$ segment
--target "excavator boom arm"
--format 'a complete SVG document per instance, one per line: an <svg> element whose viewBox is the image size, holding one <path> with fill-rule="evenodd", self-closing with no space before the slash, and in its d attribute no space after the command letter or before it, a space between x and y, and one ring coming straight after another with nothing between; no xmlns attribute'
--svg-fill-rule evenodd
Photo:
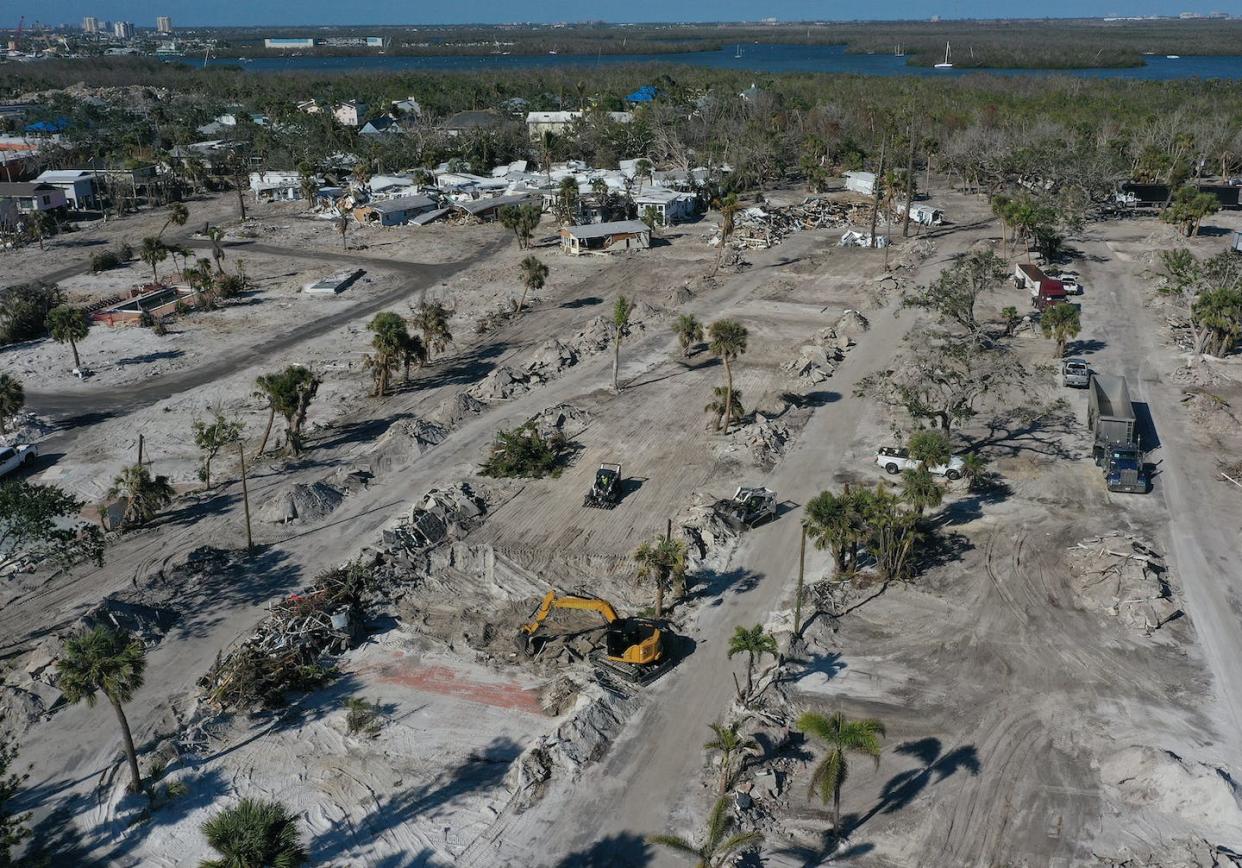
<svg viewBox="0 0 1242 868"><path fill-rule="evenodd" d="M530 635L534 634L554 609L584 610L597 612L610 624L618 620L618 615L610 603L602 599L582 597L570 595L557 596L554 591L549 591L545 596L531 621L522 627L522 631Z"/></svg>

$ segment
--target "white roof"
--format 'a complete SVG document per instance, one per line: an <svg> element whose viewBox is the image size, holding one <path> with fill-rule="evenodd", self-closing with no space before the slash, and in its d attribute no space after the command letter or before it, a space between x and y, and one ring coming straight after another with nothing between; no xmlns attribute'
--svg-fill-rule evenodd
<svg viewBox="0 0 1242 868"><path fill-rule="evenodd" d="M526 121L528 124L535 123L568 123L574 119L581 116L582 112L566 111L541 111L527 113Z"/></svg>
<svg viewBox="0 0 1242 868"><path fill-rule="evenodd" d="M91 172L87 170L47 170L42 173L36 178L36 182L49 183L65 183L80 180L91 176Z"/></svg>
<svg viewBox="0 0 1242 868"><path fill-rule="evenodd" d="M646 202L653 203L666 203L693 198L690 193L659 187L647 187L641 194L634 197L634 201L639 204Z"/></svg>
<svg viewBox="0 0 1242 868"><path fill-rule="evenodd" d="M581 239L604 237L617 234L646 233L651 230L645 223L635 220L622 221L566 227L563 231L567 232L574 237Z"/></svg>

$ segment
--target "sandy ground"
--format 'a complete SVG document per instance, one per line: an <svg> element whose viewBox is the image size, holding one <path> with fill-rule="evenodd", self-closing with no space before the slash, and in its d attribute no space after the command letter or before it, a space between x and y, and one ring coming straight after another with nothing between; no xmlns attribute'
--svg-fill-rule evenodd
<svg viewBox="0 0 1242 868"><path fill-rule="evenodd" d="M670 243L631 257L570 259L542 250L553 276L531 312L483 337L474 335L473 320L518 293L513 242L409 297L432 292L455 308L453 351L383 403L365 397L361 317L289 353L324 373L308 456L298 462L256 466L250 496L259 505L302 483L365 467L372 479L325 517L256 527L263 552L241 585L201 596L187 625L151 648L148 681L129 712L146 751L198 714L190 685L220 649L253 628L262 604L368 545L430 487L473 476L495 431L565 401L589 417L574 463L559 477L506 486L483 522L432 573L436 596L409 598L424 626L385 631L342 659L343 681L305 698L282 720L241 720L169 769L191 792L133 826L135 807L118 798L117 741L106 709L67 708L36 724L25 740L39 840L76 836L77 852L126 864L187 864L205 855L196 828L212 807L244 795L275 795L296 808L317 860L380 865L415 854L418 864L680 864L641 839L664 828L695 834L708 803L702 742L730 706L734 665L722 648L734 625L782 621L797 566L797 507L825 487L880 477L869 456L895 420L852 394L859 379L884 365L915 318L879 294L884 252L836 249L832 232L803 233L770 250L747 253L751 268L701 283L711 256L705 223L669 232ZM815 623L809 663L790 666L787 703L879 716L888 724L888 748L877 772L858 765L843 809L857 819L849 855L862 864L1010 864L1078 864L1131 857L1173 865L1209 845L1242 846L1242 815L1231 782L1240 767L1236 678L1242 642L1229 602L1242 497L1215 477L1214 451L1236 447L1226 427L1191 424L1158 314L1145 309L1144 251L1173 238L1149 219L1092 227L1082 241L1084 335L1071 351L1126 374L1160 434L1154 495L1109 495L1086 455L1084 394L1062 391L1048 372L1034 374L1021 404L1001 400L963 436L984 438L1008 489L986 498L956 490L941 513L945 557L910 585L896 585L847 616ZM532 698L550 672L518 665L484 641L435 627L451 604L489 617L487 598L515 604L490 620L511 630L520 602L542 583L589 588L633 609L650 599L629 577L627 554L702 494L725 497L740 482L769 484L785 503L780 519L744 536L698 577L700 589L673 617L694 653L626 705L597 765L558 769L533 801L513 788L521 750L561 732L566 719L544 715ZM64 628L106 592L152 587L194 547L240 537L239 491L226 461L219 490L180 501L156 527L117 542L104 569L19 578L0 613L10 655ZM70 433L72 448L41 475L87 491L127 456L143 430L159 470L185 482L195 461L185 442L190 416L217 401L260 425L257 403L246 397L258 368L243 361L226 376ZM245 353L249 312L273 329L308 302L291 291L338 237L286 206L273 206L245 255L248 272L265 275L255 306L185 319L187 355ZM1111 530L1141 536L1168 559L1170 584L1186 615L1148 636L1083 593L1070 546ZM702 407L722 372L704 353L683 361L668 328L676 312L742 319L752 337L735 375L746 405L774 415L791 433L782 452L759 459L744 442L708 433ZM622 349L621 394L610 392L611 352L584 352L575 363L502 399L485 391L498 367L523 372L553 338L572 343L620 292L650 308ZM761 801L769 864L820 864L825 814L805 801L805 756L770 805ZM807 389L780 366L847 308L864 308L872 323L829 380ZM450 238L476 248L501 239L496 229L438 226L400 240L392 230L360 230L354 255L404 263L433 265ZM937 196L958 224L934 233L934 253L909 276L924 282L980 238L997 234L981 199ZM623 463L628 492L615 511L581 510L581 496L598 461ZM375 741L345 738L340 703L346 692L392 705ZM486 398L477 413L451 419L444 442L429 448L406 433L469 388ZM1069 418L1030 422L1022 408L1064 396ZM1048 361L1050 344L1032 333L1017 342L1028 362ZM62 347L19 347L10 358L47 358ZM1024 305L1023 293L1005 288L987 306ZM783 392L813 396L803 411L785 407ZM82 729L97 728L109 738L83 744ZM810 575L824 575L827 564L815 554Z"/></svg>

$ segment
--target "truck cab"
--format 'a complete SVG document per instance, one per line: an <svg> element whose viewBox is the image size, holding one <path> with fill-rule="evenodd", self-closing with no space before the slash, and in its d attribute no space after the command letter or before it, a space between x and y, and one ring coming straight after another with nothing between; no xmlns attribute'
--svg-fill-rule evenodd
<svg viewBox="0 0 1242 868"><path fill-rule="evenodd" d="M1149 478L1145 468L1142 450L1137 444L1114 444L1105 453L1105 473L1106 485L1109 491L1128 493L1147 493L1149 486Z"/></svg>

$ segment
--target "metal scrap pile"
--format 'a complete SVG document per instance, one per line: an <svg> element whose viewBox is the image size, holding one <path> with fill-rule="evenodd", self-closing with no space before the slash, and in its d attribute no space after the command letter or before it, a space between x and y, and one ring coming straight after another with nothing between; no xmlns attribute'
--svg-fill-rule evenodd
<svg viewBox="0 0 1242 868"><path fill-rule="evenodd" d="M358 563L326 572L310 587L271 604L269 612L253 634L216 663L199 682L210 704L219 710L242 710L256 706L280 707L287 691L312 689L331 676L332 670L324 661L326 655L341 653L351 645L366 593L370 590L372 571Z"/></svg>
<svg viewBox="0 0 1242 868"><path fill-rule="evenodd" d="M771 205L757 206L741 210L734 217L735 228L728 244L737 249L763 249L779 244L793 233L810 229L843 227L855 223L864 223L870 220L870 206L832 201L809 196L800 204L781 207ZM709 243L719 245L719 233Z"/></svg>

